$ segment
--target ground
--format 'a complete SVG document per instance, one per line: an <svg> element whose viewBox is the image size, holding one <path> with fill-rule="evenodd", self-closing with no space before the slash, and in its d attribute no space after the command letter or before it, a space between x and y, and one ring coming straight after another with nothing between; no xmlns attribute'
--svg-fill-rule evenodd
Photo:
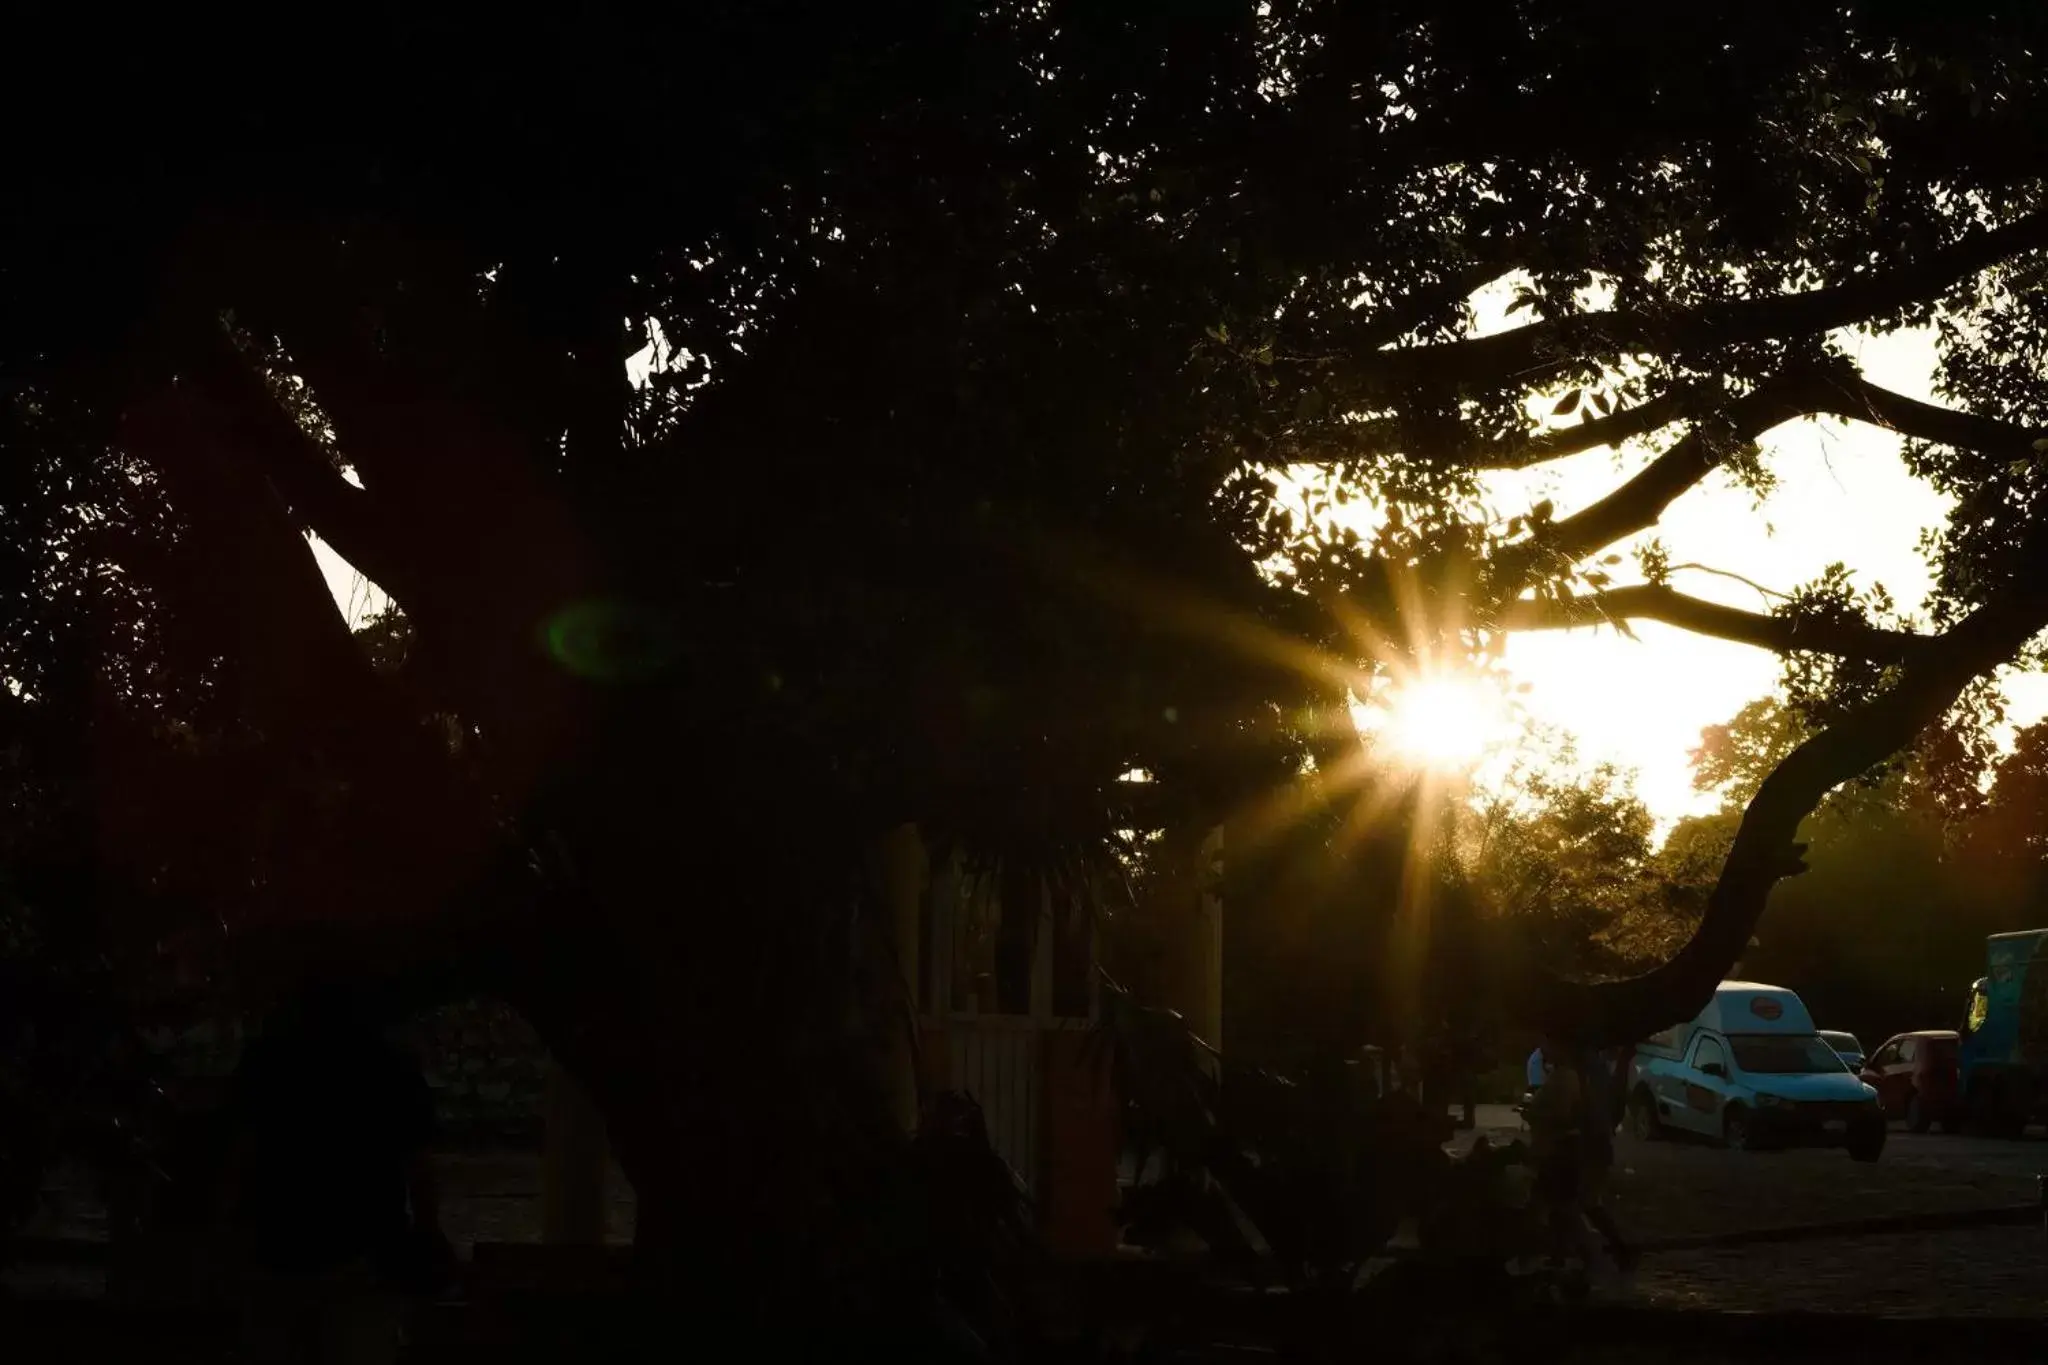
<svg viewBox="0 0 2048 1365"><path fill-rule="evenodd" d="M1649 1242L1762 1228L1818 1224L1893 1214L1954 1212L2035 1202L2038 1176L2048 1172L2048 1144L2038 1131L2021 1141L1910 1134L1894 1127L1880 1162L1859 1164L1838 1150L1743 1154L1708 1146L1619 1138L1610 1202L1628 1233ZM1872 1313L1895 1316L2030 1316L2048 1313L2048 1231L2038 1222L2027 1226L1822 1238L1782 1243L1654 1252L1646 1256L1635 1286L1635 1297L1651 1303L1744 1312L1787 1310ZM1515 1135L1512 1110L1482 1106L1481 1129L1497 1142Z"/></svg>
<svg viewBox="0 0 2048 1365"><path fill-rule="evenodd" d="M1613 1207L1629 1232L1647 1243L1762 1228L1820 1224L1887 1214L1956 1212L2036 1201L2038 1175L2048 1171L2048 1142L2038 1134L2017 1142L1906 1133L1895 1128L1880 1162L1862 1165L1835 1151L1752 1154L1688 1144L1640 1143L1622 1135L1611 1189ZM1914 1316L2048 1316L2048 1232L2037 1222L2027 1226L1805 1239L1785 1243L1651 1252L1645 1259L1631 1297L1649 1304L1746 1312L1796 1310ZM537 1241L540 1235L539 1162L533 1153L447 1154L440 1159L447 1229L458 1243ZM85 1201L74 1199L69 1215L41 1220L40 1234L78 1237L98 1234ZM633 1224L631 1190L614 1171L609 1241L630 1242ZM1511 1109L1483 1105L1480 1129L1498 1142L1513 1138L1516 1126Z"/></svg>

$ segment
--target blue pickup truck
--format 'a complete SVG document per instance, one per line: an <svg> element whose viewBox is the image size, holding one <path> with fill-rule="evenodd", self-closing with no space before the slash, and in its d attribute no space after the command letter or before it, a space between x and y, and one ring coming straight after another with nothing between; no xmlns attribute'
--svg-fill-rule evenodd
<svg viewBox="0 0 2048 1365"><path fill-rule="evenodd" d="M1730 1147L1752 1150L1797 1146L1840 1147L1858 1161L1877 1161L1885 1146L1886 1124L1875 1090L1850 1072L1835 1049L1819 1036L1806 1006L1792 990L1758 983L1723 982L1698 1017L1638 1044L1632 1066L1626 1115L1632 1133L1643 1140L1684 1134L1718 1140Z"/></svg>
<svg viewBox="0 0 2048 1365"><path fill-rule="evenodd" d="M2016 1138L2048 1105L2048 961L2048 928L1993 934L1987 938L1987 973L1972 984L1965 1018L1960 1029L1959 1080L1966 1120L1979 1132Z"/></svg>

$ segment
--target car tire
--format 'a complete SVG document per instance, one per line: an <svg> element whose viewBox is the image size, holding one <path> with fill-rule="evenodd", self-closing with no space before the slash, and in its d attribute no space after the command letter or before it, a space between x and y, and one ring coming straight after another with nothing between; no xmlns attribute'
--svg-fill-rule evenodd
<svg viewBox="0 0 2048 1365"><path fill-rule="evenodd" d="M1880 1159L1886 1143L1886 1131L1883 1125L1874 1125L1870 1130L1862 1134L1852 1135L1847 1148L1852 1160L1864 1163L1874 1163Z"/></svg>
<svg viewBox="0 0 2048 1365"><path fill-rule="evenodd" d="M1732 1150L1757 1151L1758 1147L1755 1130L1748 1111L1743 1105L1729 1105L1723 1112L1722 1127L1723 1145Z"/></svg>
<svg viewBox="0 0 2048 1365"><path fill-rule="evenodd" d="M1906 1129L1913 1134L1925 1134L1933 1125L1933 1118L1918 1092L1909 1093L1905 1114Z"/></svg>
<svg viewBox="0 0 2048 1365"><path fill-rule="evenodd" d="M1655 1101L1647 1089L1640 1087L1631 1094L1627 1108L1628 1129L1632 1138L1647 1142L1661 1140L1665 1135L1662 1123L1657 1113Z"/></svg>

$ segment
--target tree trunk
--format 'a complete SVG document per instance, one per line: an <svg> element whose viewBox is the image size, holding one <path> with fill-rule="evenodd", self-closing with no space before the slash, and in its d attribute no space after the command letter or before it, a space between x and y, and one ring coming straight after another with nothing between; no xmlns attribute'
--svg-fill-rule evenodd
<svg viewBox="0 0 2048 1365"><path fill-rule="evenodd" d="M605 1243L608 1222L607 1175L609 1152L603 1116L581 1086L558 1061L550 1066L547 1085L543 1171L544 1242L554 1244L591 1246Z"/></svg>
<svg viewBox="0 0 2048 1365"><path fill-rule="evenodd" d="M919 984L923 970L921 937L923 900L929 878L929 861L916 825L903 824L884 837L877 850L877 876L888 921L895 977L886 985L891 993L900 993L902 1009L886 1011L897 1016L896 1025L884 1030L882 1068L890 1111L902 1132L914 1133L920 1116L917 1059L917 1030L919 1014Z"/></svg>
<svg viewBox="0 0 2048 1365"><path fill-rule="evenodd" d="M2038 540L2029 547L2025 574L1938 638L1939 644L1906 669L1893 687L1801 744L1768 775L1747 807L1700 926L1671 961L1627 981L1588 985L1524 975L1504 983L1519 1018L1600 1046L1631 1043L1694 1014L1710 999L1717 984L1748 949L1771 890L1780 879L1803 870L1804 845L1795 842L1800 826L1828 793L1906 747L1949 708L1973 680L2012 658L2048 623L2048 584L2040 581L2048 547Z"/></svg>

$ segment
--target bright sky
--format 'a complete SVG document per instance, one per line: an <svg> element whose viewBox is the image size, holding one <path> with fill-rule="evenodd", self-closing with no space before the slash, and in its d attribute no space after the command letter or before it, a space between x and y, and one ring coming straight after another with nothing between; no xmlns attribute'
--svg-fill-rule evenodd
<svg viewBox="0 0 2048 1365"><path fill-rule="evenodd" d="M1778 484L1762 506L1723 477L1711 478L1673 505L1654 534L1663 540L1673 564L1697 563L1732 571L1780 592L1815 578L1831 562L1848 564L1860 585L1883 583L1903 610L1918 609L1931 579L1916 547L1920 532L1944 519L1945 500L1907 474L1898 458L1899 438L1869 425L1825 421L1786 425L1760 442ZM1635 641L1607 628L1516 635L1507 645L1504 667L1527 691L1518 698L1528 718L1574 736L1582 763L1611 761L1637 772L1637 789L1661 825L1714 805L1692 789L1687 755L1703 727L1727 720L1745 703L1773 690L1778 670L1775 655L1646 621L1635 626ZM1503 515L1512 515L1548 496L1561 517L1602 496L1650 458L1645 448L1592 451L1533 470L1491 476L1487 501ZM1910 332L1882 338L1848 337L1845 344L1875 383L1930 402L1935 358L1931 332ZM316 538L314 547L338 604L357 623L384 606L384 596ZM1676 587L1700 597L1756 609L1769 607L1752 589L1724 577L1687 571L1673 576ZM2048 676L2006 674L2011 721L2026 725L2048 714ZM1504 288L1481 306L1481 333L1507 326ZM643 378L653 357L650 349L627 362L635 382ZM1628 582L1632 558L1615 575Z"/></svg>
<svg viewBox="0 0 2048 1365"><path fill-rule="evenodd" d="M1780 592L1812 579L1833 561L1848 564L1859 585L1883 583L1903 610L1918 610L1930 586L1930 573L1915 546L1921 531L1943 521L1947 501L1908 474L1899 460L1900 438L1871 425L1822 421L1786 425L1760 441L1778 485L1759 508L1753 496L1717 475L1673 504L1657 531L1675 564L1696 563L1732 571ZM1778 670L1775 655L1646 621L1633 641L1608 628L1521 634L1508 641L1504 663L1514 678L1530 687L1521 700L1530 716L1576 736L1582 761L1611 760L1638 771L1638 791L1662 824L1712 807L1714 801L1693 792L1687 756L1702 727L1729 719L1745 702L1773 691ZM1647 461L1648 452L1603 450L1489 480L1489 500L1510 515L1547 496L1562 517L1604 494ZM1844 338L1848 348L1876 384L1931 402L1935 355L1930 331ZM1769 608L1752 588L1715 574L1675 573L1674 585L1693 595L1753 609ZM2008 674L2004 682L2014 723L2029 724L2048 712L2048 676ZM1632 579L1633 558L1615 572L1619 582Z"/></svg>

